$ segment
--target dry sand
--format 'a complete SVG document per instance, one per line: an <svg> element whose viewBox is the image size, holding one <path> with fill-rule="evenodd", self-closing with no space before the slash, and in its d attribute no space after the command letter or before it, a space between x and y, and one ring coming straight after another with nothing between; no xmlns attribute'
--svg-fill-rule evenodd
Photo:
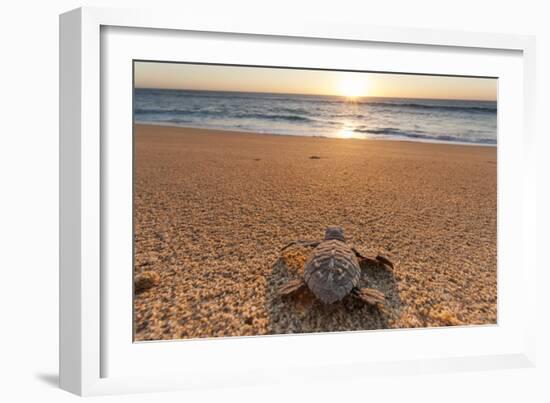
<svg viewBox="0 0 550 403"><path fill-rule="evenodd" d="M315 138L222 132L218 131L135 125L135 275L156 272L154 287L135 295L135 340L148 340L309 332L496 323L497 312L496 239L496 148L392 141ZM387 313L382 313L349 297L336 304L325 306L306 293L282 300L273 292L277 286L299 274L308 251L302 248L291 248L281 257L278 250L291 239L321 239L325 227L330 224L342 226L350 243L367 255L385 254L396 264L394 274L372 267L364 267L363 284L380 289L387 295Z"/></svg>

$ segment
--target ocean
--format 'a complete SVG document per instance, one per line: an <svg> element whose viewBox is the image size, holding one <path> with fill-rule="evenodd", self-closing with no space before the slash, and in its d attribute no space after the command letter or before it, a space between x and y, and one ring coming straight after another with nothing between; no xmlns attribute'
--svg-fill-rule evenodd
<svg viewBox="0 0 550 403"><path fill-rule="evenodd" d="M416 141L490 145L497 145L497 103L493 101L483 101L366 97L352 100L336 96L328 96L183 90L145 89L136 88L134 94L134 123L141 123L285 135L316 136L342 138L404 140Z"/></svg>

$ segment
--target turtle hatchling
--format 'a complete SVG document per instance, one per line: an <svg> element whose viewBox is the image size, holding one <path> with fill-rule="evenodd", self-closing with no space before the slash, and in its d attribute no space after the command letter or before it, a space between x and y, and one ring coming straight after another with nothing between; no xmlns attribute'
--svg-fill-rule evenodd
<svg viewBox="0 0 550 403"><path fill-rule="evenodd" d="M303 278L292 279L278 288L278 294L282 296L291 294L307 286L315 296L325 304L330 304L341 300L349 294L353 295L366 303L378 306L384 303L385 297L383 293L373 288L359 288L361 269L360 263L365 262L379 266L389 270L393 270L394 264L382 255L371 258L363 256L354 248L347 244L344 235L343 229L339 227L327 227L325 233L324 240L319 242L294 241L283 247L281 251L293 245L300 245L314 248L305 264Z"/></svg>

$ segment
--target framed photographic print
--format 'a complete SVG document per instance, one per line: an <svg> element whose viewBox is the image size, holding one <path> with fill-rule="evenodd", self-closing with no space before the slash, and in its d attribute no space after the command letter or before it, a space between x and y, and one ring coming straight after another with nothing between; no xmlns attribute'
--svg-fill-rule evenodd
<svg viewBox="0 0 550 403"><path fill-rule="evenodd" d="M163 62L134 60L134 316L134 341L460 325L497 324L496 216L497 210L497 77L444 76Z"/></svg>
<svg viewBox="0 0 550 403"><path fill-rule="evenodd" d="M295 374L318 380L336 376L409 373L528 366L533 364L532 321L534 265L528 251L534 228L532 167L528 157L532 151L533 38L521 36L375 28L311 23L294 27L250 22L237 28L147 12L80 8L61 16L60 193L61 206L60 323L60 381L63 388L78 394L99 394L293 381Z"/></svg>

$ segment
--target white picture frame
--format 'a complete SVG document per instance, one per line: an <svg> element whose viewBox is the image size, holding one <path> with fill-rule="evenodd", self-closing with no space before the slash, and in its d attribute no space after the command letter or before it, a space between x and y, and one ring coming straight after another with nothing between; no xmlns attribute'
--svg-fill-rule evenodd
<svg viewBox="0 0 550 403"><path fill-rule="evenodd" d="M312 380L335 380L353 376L525 367L534 365L534 318L536 266L531 248L535 243L534 131L535 49L534 38L529 36L390 28L308 22L298 25L281 25L275 21L225 19L223 23L147 10L121 10L97 8L80 8L60 16L60 386L78 395L90 395L267 383ZM127 171L116 171L109 159L129 144L121 140L128 137L112 134L114 127L124 129L128 116L114 120L109 108L120 99L122 107L128 110L127 81L118 67L133 59L157 57L180 60L181 54L170 56L175 43L188 33L192 34L189 50L199 48L192 43L210 37L201 46L215 46L214 41L243 41L248 45L283 47L294 56L298 67L309 67L292 46L307 47L314 43L333 49L346 48L341 55L340 67L355 67L352 56L364 51L363 46L393 46L397 55L408 50L426 53L423 64L411 65L402 71L461 74L467 68L467 58L488 58L486 64L477 67L479 76L499 66L504 82L499 88L499 115L503 107L510 117L499 121L499 324L494 326L359 332L340 334L236 338L149 343L132 343L125 314L132 284L126 280L131 269L118 276L112 276L110 259L122 258L109 254L109 243L127 228L128 222L115 220L114 208L127 209L128 205L111 206L113 192L118 191L118 200L124 200L128 183L113 187L117 174L125 178L132 164L122 157L120 165ZM337 355L316 359L315 348L343 343L350 352L373 341L401 346L390 355L382 348L366 352L368 356L348 354L345 359ZM247 62L272 65L267 52L254 51ZM216 61L243 62L236 45L227 55L218 55ZM457 62L444 66L431 52L449 52ZM280 359L285 351L301 351L294 359ZM207 56L198 54L189 61L213 61ZM131 40L139 35L140 49L138 56ZM502 92L508 101L500 103ZM388 71L381 61L379 68Z"/></svg>

